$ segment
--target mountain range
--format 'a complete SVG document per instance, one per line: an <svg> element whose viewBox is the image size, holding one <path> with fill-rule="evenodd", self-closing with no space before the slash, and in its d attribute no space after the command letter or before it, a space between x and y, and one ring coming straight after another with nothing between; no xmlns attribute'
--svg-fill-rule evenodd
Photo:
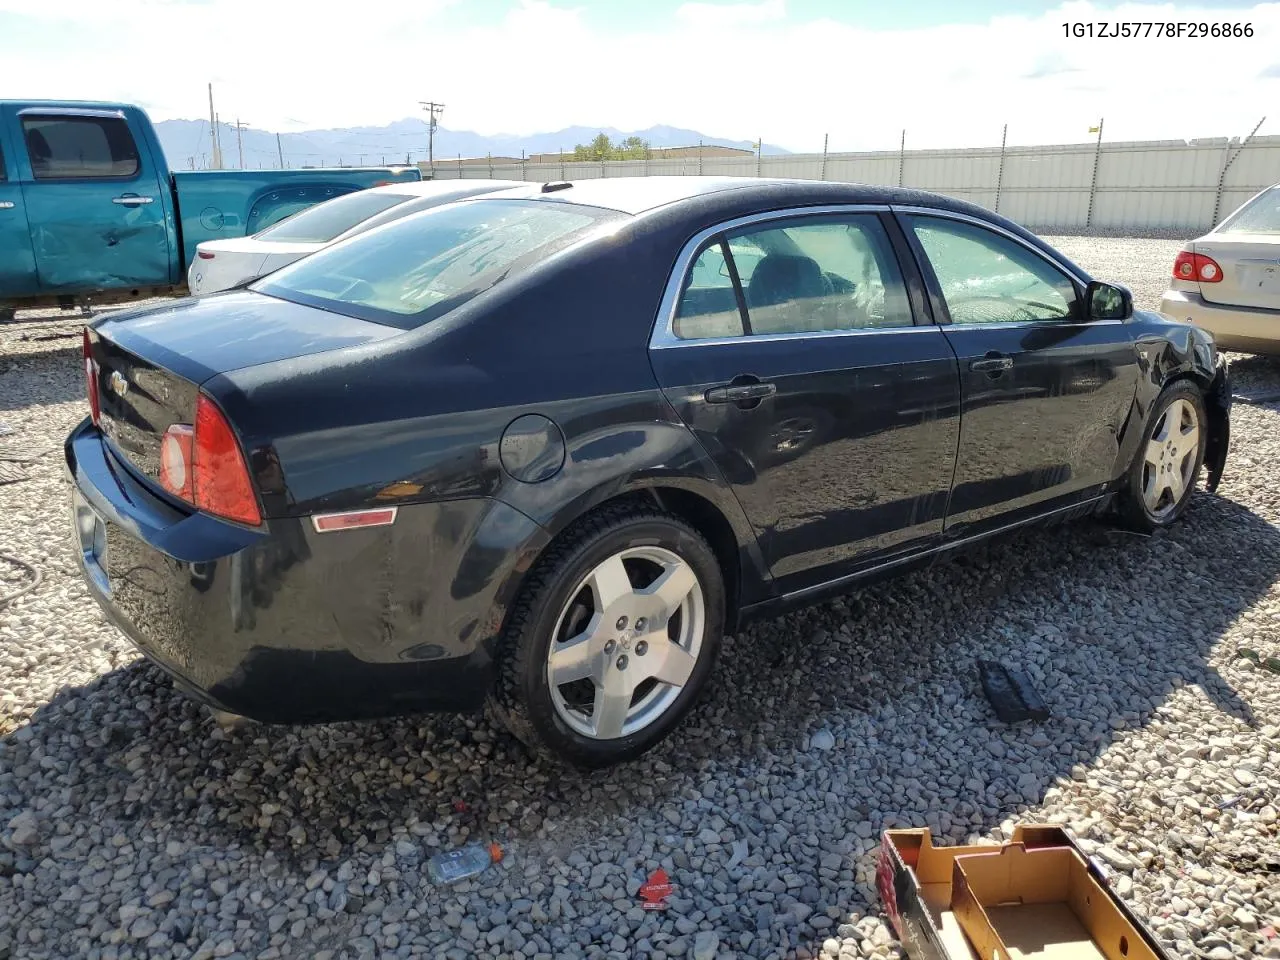
<svg viewBox="0 0 1280 960"><path fill-rule="evenodd" d="M428 154L428 129L425 120L408 118L385 125L279 133L242 126L238 143L236 127L225 122L218 123L224 168L239 167L242 148L245 168L278 167L282 159L288 167L351 165L375 165L425 161ZM467 131L436 126L433 151L437 163L460 157L517 157L540 153L573 152L575 145L588 143L602 131L615 142L636 135L656 148L705 144L754 149L753 142L713 137L693 130L661 125L638 131L623 131L610 127L573 126L553 132L519 136L504 135L486 136ZM157 132L172 169L203 169L209 166L212 150L208 120L167 120L156 123ZM786 154L787 150L765 143L763 154Z"/></svg>

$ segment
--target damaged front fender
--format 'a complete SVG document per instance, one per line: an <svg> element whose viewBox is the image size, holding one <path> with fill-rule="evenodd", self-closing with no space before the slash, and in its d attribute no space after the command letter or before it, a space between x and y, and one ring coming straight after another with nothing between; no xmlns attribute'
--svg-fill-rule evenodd
<svg viewBox="0 0 1280 960"><path fill-rule="evenodd" d="M1210 492L1215 492L1223 475L1230 437L1230 410L1232 403L1229 363L1220 353L1217 358L1214 378L1203 396L1208 422L1208 435L1206 443L1204 463L1207 472L1206 489Z"/></svg>

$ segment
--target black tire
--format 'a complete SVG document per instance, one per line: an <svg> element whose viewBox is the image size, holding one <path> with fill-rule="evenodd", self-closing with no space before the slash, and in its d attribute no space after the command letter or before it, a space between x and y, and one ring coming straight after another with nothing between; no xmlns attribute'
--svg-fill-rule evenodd
<svg viewBox="0 0 1280 960"><path fill-rule="evenodd" d="M0 306L0 323L12 321L16 318L16 308Z"/></svg>
<svg viewBox="0 0 1280 960"><path fill-rule="evenodd" d="M654 509L632 504L603 508L577 521L538 559L509 615L497 649L497 681L486 705L490 717L503 725L536 754L544 758L588 769L604 767L637 758L667 736L697 701L714 666L723 632L725 599L723 577L717 558L705 539L683 520ZM559 617L585 577L616 553L634 547L660 547L675 554L692 568L702 589L704 612L701 646L690 677L671 704L648 725L628 735L612 739L596 739L574 730L562 717L554 704L547 674L548 652Z"/></svg>
<svg viewBox="0 0 1280 960"><path fill-rule="evenodd" d="M1152 408L1143 431L1142 439L1133 461L1123 481L1118 504L1120 518L1126 526L1140 532L1148 533L1176 522L1184 513L1192 497L1204 461L1208 424L1202 392L1193 382L1181 380L1170 385L1160 394ZM1167 410L1178 400L1185 400L1194 410L1199 430L1198 443L1190 479L1179 498L1156 513L1148 507L1143 494L1148 467L1145 455L1149 444Z"/></svg>

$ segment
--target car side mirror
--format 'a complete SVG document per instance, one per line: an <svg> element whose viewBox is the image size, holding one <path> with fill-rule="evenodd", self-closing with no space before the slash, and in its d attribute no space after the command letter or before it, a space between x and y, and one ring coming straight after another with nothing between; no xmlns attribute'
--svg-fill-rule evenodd
<svg viewBox="0 0 1280 960"><path fill-rule="evenodd" d="M1132 317L1134 311L1132 294L1130 290L1122 285L1105 283L1100 281L1091 281L1086 288L1085 301L1088 306L1088 315L1090 320L1126 320Z"/></svg>

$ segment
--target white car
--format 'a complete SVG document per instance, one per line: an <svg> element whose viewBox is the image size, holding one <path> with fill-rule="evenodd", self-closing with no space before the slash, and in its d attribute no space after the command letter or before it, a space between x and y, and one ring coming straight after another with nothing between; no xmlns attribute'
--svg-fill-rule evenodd
<svg viewBox="0 0 1280 960"><path fill-rule="evenodd" d="M202 242L188 269L188 286L192 295L215 293L249 282L305 257L325 247L382 224L419 211L469 197L529 185L520 181L492 180L453 180L398 183L351 192L305 209L253 235Z"/></svg>
<svg viewBox="0 0 1280 960"><path fill-rule="evenodd" d="M1187 243L1174 262L1172 283L1162 298L1160 312L1176 319L1188 321L1211 332L1220 348L1251 353L1280 355L1280 183L1257 194L1204 236Z"/></svg>

